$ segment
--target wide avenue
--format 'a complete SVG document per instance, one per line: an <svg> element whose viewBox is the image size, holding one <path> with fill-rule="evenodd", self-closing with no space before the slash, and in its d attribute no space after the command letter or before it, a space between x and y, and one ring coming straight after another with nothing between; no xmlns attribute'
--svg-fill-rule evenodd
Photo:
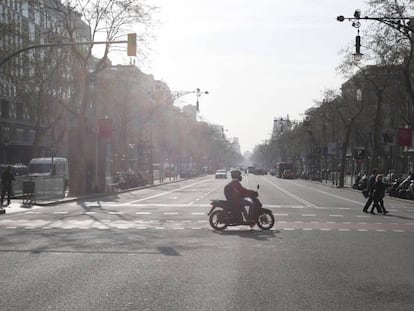
<svg viewBox="0 0 414 311"><path fill-rule="evenodd" d="M231 227L222 232L212 231L207 218L211 199L224 198L223 188L229 179L216 179L211 175L108 196L47 207L37 207L0 216L0 224L1 302L4 310L308 310L409 310L413 308L414 269L412 263L414 256L414 205L409 201L386 197L385 204L390 212L388 216L361 213L364 199L360 192L348 188L338 189L324 183L299 180L286 180L268 176L243 175L243 186L254 190L260 184L259 196L265 207L271 209L276 219L275 225L269 232L247 226Z"/></svg>

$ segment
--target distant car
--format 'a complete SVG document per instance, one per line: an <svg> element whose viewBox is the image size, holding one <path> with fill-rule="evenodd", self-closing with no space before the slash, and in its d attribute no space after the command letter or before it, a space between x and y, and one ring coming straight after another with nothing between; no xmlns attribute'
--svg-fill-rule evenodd
<svg viewBox="0 0 414 311"><path fill-rule="evenodd" d="M269 172L270 175L275 176L277 172L276 173L276 169L270 169Z"/></svg>
<svg viewBox="0 0 414 311"><path fill-rule="evenodd" d="M291 170L284 170L282 174L282 178L285 179L294 179L296 177L294 172Z"/></svg>
<svg viewBox="0 0 414 311"><path fill-rule="evenodd" d="M267 171L265 169L261 168L257 168L256 170L255 168L254 174L257 175L267 175Z"/></svg>
<svg viewBox="0 0 414 311"><path fill-rule="evenodd" d="M227 171L223 169L219 170L217 170L215 174L215 178L218 179L218 178L227 179Z"/></svg>

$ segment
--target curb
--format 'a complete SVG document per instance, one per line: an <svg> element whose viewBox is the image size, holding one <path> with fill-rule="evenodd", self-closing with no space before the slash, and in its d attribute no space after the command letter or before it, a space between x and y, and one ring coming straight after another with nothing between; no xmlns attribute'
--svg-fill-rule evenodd
<svg viewBox="0 0 414 311"><path fill-rule="evenodd" d="M64 198L60 200L47 202L43 203L36 202L31 205L40 206L52 206L67 203L85 200L87 199L91 199L108 196L115 195L119 193L124 193L145 189L151 188L163 185L171 184L176 183L182 181L188 180L190 178L186 178L184 179L179 179L171 181L164 182L157 184L147 185L133 188L129 188L124 190L113 192L109 192L89 194L84 195L76 197L70 197Z"/></svg>

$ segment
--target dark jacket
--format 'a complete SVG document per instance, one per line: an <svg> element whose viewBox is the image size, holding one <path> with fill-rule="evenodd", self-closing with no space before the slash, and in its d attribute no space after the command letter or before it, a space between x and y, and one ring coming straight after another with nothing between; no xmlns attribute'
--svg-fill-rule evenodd
<svg viewBox="0 0 414 311"><path fill-rule="evenodd" d="M372 190L373 188L373 195L374 199L379 199L384 198L387 185L381 181L376 181L373 185Z"/></svg>
<svg viewBox="0 0 414 311"><path fill-rule="evenodd" d="M368 179L367 184L367 189L369 194L372 195L373 191L373 187L375 183L376 176L375 174L371 174Z"/></svg>
<svg viewBox="0 0 414 311"><path fill-rule="evenodd" d="M231 182L226 185L224 189L224 193L226 198L232 205L235 204L239 205L242 204L244 198L246 197L250 197L257 196L257 192L252 190L249 190L243 187L238 179L233 179Z"/></svg>
<svg viewBox="0 0 414 311"><path fill-rule="evenodd" d="M1 175L1 183L5 186L10 186L12 185L12 181L15 180L13 173L8 170L5 170Z"/></svg>

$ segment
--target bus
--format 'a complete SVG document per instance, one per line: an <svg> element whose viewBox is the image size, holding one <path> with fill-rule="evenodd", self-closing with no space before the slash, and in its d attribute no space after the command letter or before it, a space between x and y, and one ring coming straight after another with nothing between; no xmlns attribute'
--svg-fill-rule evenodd
<svg viewBox="0 0 414 311"><path fill-rule="evenodd" d="M256 168L255 164L250 164L252 165L248 165L247 169L247 173L254 174Z"/></svg>
<svg viewBox="0 0 414 311"><path fill-rule="evenodd" d="M280 178L282 178L283 171L286 170L292 170L293 172L293 164L289 162L277 162L275 168L276 170L276 174L275 175Z"/></svg>

